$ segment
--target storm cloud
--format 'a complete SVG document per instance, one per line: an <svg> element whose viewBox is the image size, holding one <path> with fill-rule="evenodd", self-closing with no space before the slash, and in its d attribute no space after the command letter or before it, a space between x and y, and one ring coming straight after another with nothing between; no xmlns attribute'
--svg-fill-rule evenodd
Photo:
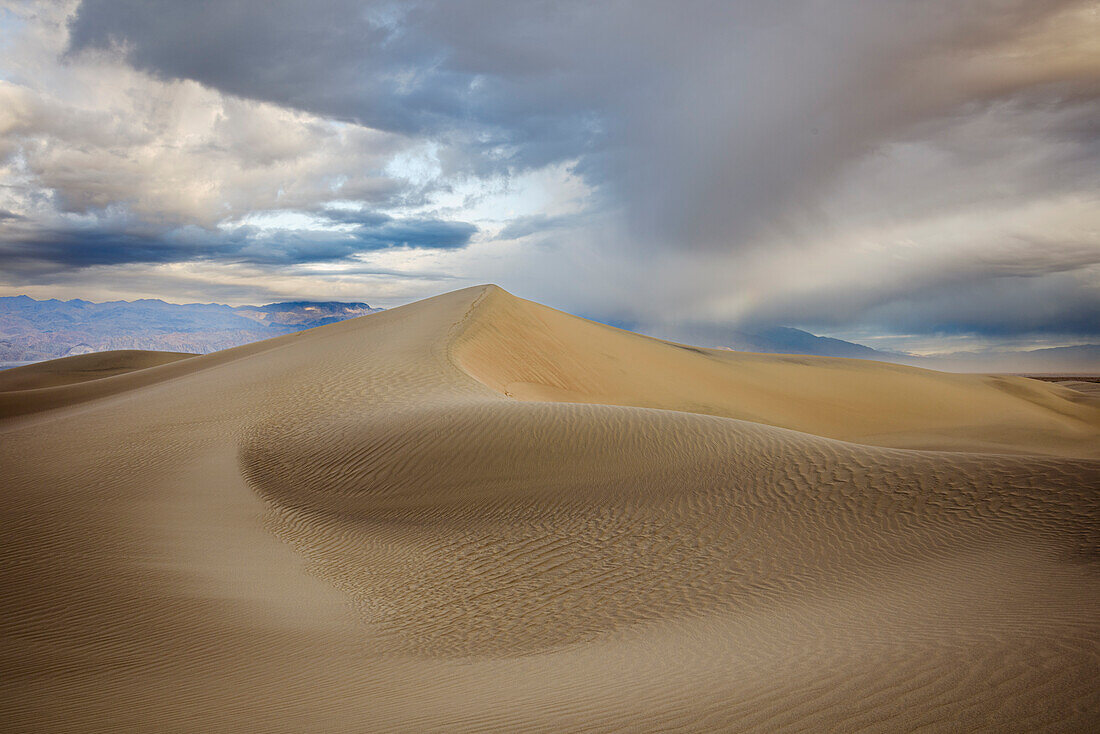
<svg viewBox="0 0 1100 734"><path fill-rule="evenodd" d="M353 227L340 230L304 230L282 229L272 232L248 226L212 231L197 227L186 227L165 231L150 228L114 229L97 220L95 227L63 229L27 228L22 235L10 230L0 245L0 257L11 272L38 273L99 265L143 264L206 260L272 265L291 265L345 260L358 253L393 248L430 249L457 249L467 245L477 228L469 223L426 219L400 221L384 215L359 216ZM335 220L347 223L348 217L341 216Z"/></svg>
<svg viewBox="0 0 1100 734"><path fill-rule="evenodd" d="M832 333L1062 335L1071 341L1099 337L1100 167L1100 20L1093 3L1074 0L700 2L262 2L258 0L189 3L86 0L27 15L3 52L1 93L10 105L0 131L10 185L0 205L21 219L0 221L0 269L199 262L266 268L324 262L406 271L447 272L447 282L424 278L402 298L491 279L525 296L596 316L674 331L677 323L803 327ZM96 98L72 93L73 79L94 79Z"/></svg>

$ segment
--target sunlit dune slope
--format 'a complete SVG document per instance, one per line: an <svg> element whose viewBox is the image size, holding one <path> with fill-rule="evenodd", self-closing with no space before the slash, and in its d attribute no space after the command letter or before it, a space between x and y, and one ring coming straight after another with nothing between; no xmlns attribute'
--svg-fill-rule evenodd
<svg viewBox="0 0 1100 734"><path fill-rule="evenodd" d="M25 365L0 371L0 392L46 388L94 380L170 363L196 355L187 353L129 350L117 350L79 355Z"/></svg>
<svg viewBox="0 0 1100 734"><path fill-rule="evenodd" d="M1027 381L946 375L882 364L693 350L600 326L482 287L204 357L55 389L0 424L0 516L6 527L0 542L0 717L13 731L907 731L912 730L1085 731L1100 727L1100 492L1096 414L1083 394Z"/></svg>
<svg viewBox="0 0 1100 734"><path fill-rule="evenodd" d="M556 401L640 406L731 417L859 443L912 448L1030 452L1096 456L1100 453L1100 408L1068 389L1023 378L945 373L872 361L821 357L753 354L697 348L654 339L582 319L491 289L478 307L492 316L475 319L456 343L455 361L476 379L509 396L528 401Z"/></svg>

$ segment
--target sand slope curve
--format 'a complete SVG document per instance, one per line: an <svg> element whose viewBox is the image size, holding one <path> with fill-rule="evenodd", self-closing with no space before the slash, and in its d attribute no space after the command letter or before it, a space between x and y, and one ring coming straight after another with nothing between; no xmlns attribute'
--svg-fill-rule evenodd
<svg viewBox="0 0 1100 734"><path fill-rule="evenodd" d="M168 367L157 377L0 422L3 585L3 715L11 730L466 731L1086 730L1100 723L1095 682L1100 671L1097 430L1095 409L1060 387L857 363L694 350L601 327L484 286Z"/></svg>
<svg viewBox="0 0 1100 734"><path fill-rule="evenodd" d="M195 355L186 353L134 350L117 350L72 356L25 365L0 371L0 392L48 388L95 380L175 362Z"/></svg>

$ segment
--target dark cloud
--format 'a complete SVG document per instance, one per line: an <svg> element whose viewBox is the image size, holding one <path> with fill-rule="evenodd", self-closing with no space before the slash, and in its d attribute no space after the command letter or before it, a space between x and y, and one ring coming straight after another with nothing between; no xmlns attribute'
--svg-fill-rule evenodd
<svg viewBox="0 0 1100 734"><path fill-rule="evenodd" d="M1014 276L980 277L961 283L930 283L918 288L876 294L877 298L867 298L865 294L830 292L803 299L791 299L775 307L766 307L734 327L726 323L690 321L633 324L632 328L652 335L698 345L770 351L770 347L753 347L746 334L768 333L778 323L793 325L816 334L844 334L843 338L858 341L874 335L916 335L941 337L974 336L1004 342L1100 343L1100 289L1077 273L1064 272L1026 278ZM861 324L860 334L851 334L852 324Z"/></svg>
<svg viewBox="0 0 1100 734"><path fill-rule="evenodd" d="M965 287L947 286L929 289L892 300L860 315L870 323L889 326L896 333L927 333L944 335L979 334L989 337L1006 337L1067 335L1094 342L1100 335L1100 289L1070 272L1025 279L1015 277L990 278L968 283Z"/></svg>
<svg viewBox="0 0 1100 734"><path fill-rule="evenodd" d="M1047 334L1100 339L1100 248L1075 245L1058 246L1047 243L1048 253L1018 259L989 257L969 262L952 262L952 267L932 268L903 281L875 282L874 275L850 289L825 289L771 303L755 311L742 326L761 328L779 323L795 325L818 333L842 330L856 322L880 333L957 335L976 334L991 337L1018 337Z"/></svg>
<svg viewBox="0 0 1100 734"><path fill-rule="evenodd" d="M633 237L677 246L746 247L759 231L781 229L816 204L822 190L847 161L907 129L949 114L974 114L999 99L1025 99L1057 82L1063 96L1084 94L1095 101L1094 81L1071 70L1033 70L1019 79L967 69L965 60L986 48L1017 37L1073 3L989 0L961 4L948 0L914 3L902 0L814 2L565 2L537 4L499 0L397 4L334 0L310 3L258 0L183 3L136 0L85 0L72 24L72 49L120 47L137 66L168 77L193 79L234 94L276 102L405 134L436 136L451 143L447 162L459 170L520 169L565 159L584 158L578 169L594 182L612 187L628 208Z"/></svg>
<svg viewBox="0 0 1100 734"><path fill-rule="evenodd" d="M570 80L555 84L558 70L547 67L563 57L544 30L572 44L557 27L542 27L542 15L509 3L475 5L366 3L349 0L327 0L306 4L284 0L246 0L242 2L83 2L71 26L71 49L122 47L134 65L170 78L193 79L235 95L268 101L388 131L412 135L444 133L494 157L465 162L484 169L512 165L536 165L576 154L590 132L587 116L572 97Z"/></svg>
<svg viewBox="0 0 1100 734"><path fill-rule="evenodd" d="M400 220L378 212L326 209L316 214L334 223L357 225L352 234L360 250L371 250L395 247L407 247L417 249L454 249L465 247L478 229L475 225L465 222L445 221L436 219Z"/></svg>
<svg viewBox="0 0 1100 734"><path fill-rule="evenodd" d="M390 221L375 227L364 226L355 231L356 238L362 245L364 249L382 249L392 247L407 247L417 249L456 249L466 246L477 231L477 227L469 223L434 220L416 220L412 221Z"/></svg>
<svg viewBox="0 0 1100 734"><path fill-rule="evenodd" d="M191 226L160 231L146 227L127 229L112 224L64 228L23 228L17 232L8 230L0 240L0 268L12 272L39 273L96 266L142 263L150 264L195 261L228 262L261 265L290 265L343 260L358 253L393 248L426 249L455 249L465 247L478 229L471 223L432 219L397 219L384 215L365 213L352 215L332 212L330 218L333 222L358 224L348 231L272 229L243 226L222 230L209 230Z"/></svg>
<svg viewBox="0 0 1100 734"><path fill-rule="evenodd" d="M405 248L446 252L462 251L477 231L466 211L480 211L500 249L446 262L475 283L492 279L563 308L643 324L687 316L719 327L791 325L822 329L851 327L920 333L1024 333L1041 329L1095 330L1100 176L1100 71L1093 45L1098 21L1089 0L882 0L517 2L513 0L362 2L358 0L83 0L69 22L68 69L106 59L157 88L151 102L131 89L97 109L83 97L67 107L53 94L28 92L43 74L25 73L24 87L0 86L13 131L0 137L0 155L44 193L2 205L26 220L0 219L0 267L29 269L185 261L250 263L272 268L312 262L347 262L356 253ZM583 179L586 208L479 207L481 193L552 165ZM312 231L231 226L278 211L304 213L325 221ZM200 134L179 122L201 108L198 89L220 116ZM81 226L56 224L56 215L83 215ZM117 111L139 103L138 125Z"/></svg>
<svg viewBox="0 0 1100 734"><path fill-rule="evenodd" d="M137 233L96 229L74 228L68 229L37 230L16 235L10 233L0 240L0 269L10 272L39 272L104 265L115 265L129 263L162 263L193 259L202 251L191 244L173 242L153 233Z"/></svg>
<svg viewBox="0 0 1100 734"><path fill-rule="evenodd" d="M587 214L571 214L555 216L536 215L514 218L498 233L498 238L502 240L513 240L529 236L533 234L542 234L555 231L578 227L591 217Z"/></svg>

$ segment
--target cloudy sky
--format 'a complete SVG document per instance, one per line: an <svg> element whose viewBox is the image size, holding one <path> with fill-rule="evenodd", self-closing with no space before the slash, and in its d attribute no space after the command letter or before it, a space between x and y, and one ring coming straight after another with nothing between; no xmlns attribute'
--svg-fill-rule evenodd
<svg viewBox="0 0 1100 734"><path fill-rule="evenodd" d="M570 1L377 2L256 0L0 2L0 295L249 303L296 299L356 300L386 307L485 281L565 310L661 334L790 325L886 348L929 352L964 347L1100 343L1100 8L1094 0L725 0L720 2Z"/></svg>

